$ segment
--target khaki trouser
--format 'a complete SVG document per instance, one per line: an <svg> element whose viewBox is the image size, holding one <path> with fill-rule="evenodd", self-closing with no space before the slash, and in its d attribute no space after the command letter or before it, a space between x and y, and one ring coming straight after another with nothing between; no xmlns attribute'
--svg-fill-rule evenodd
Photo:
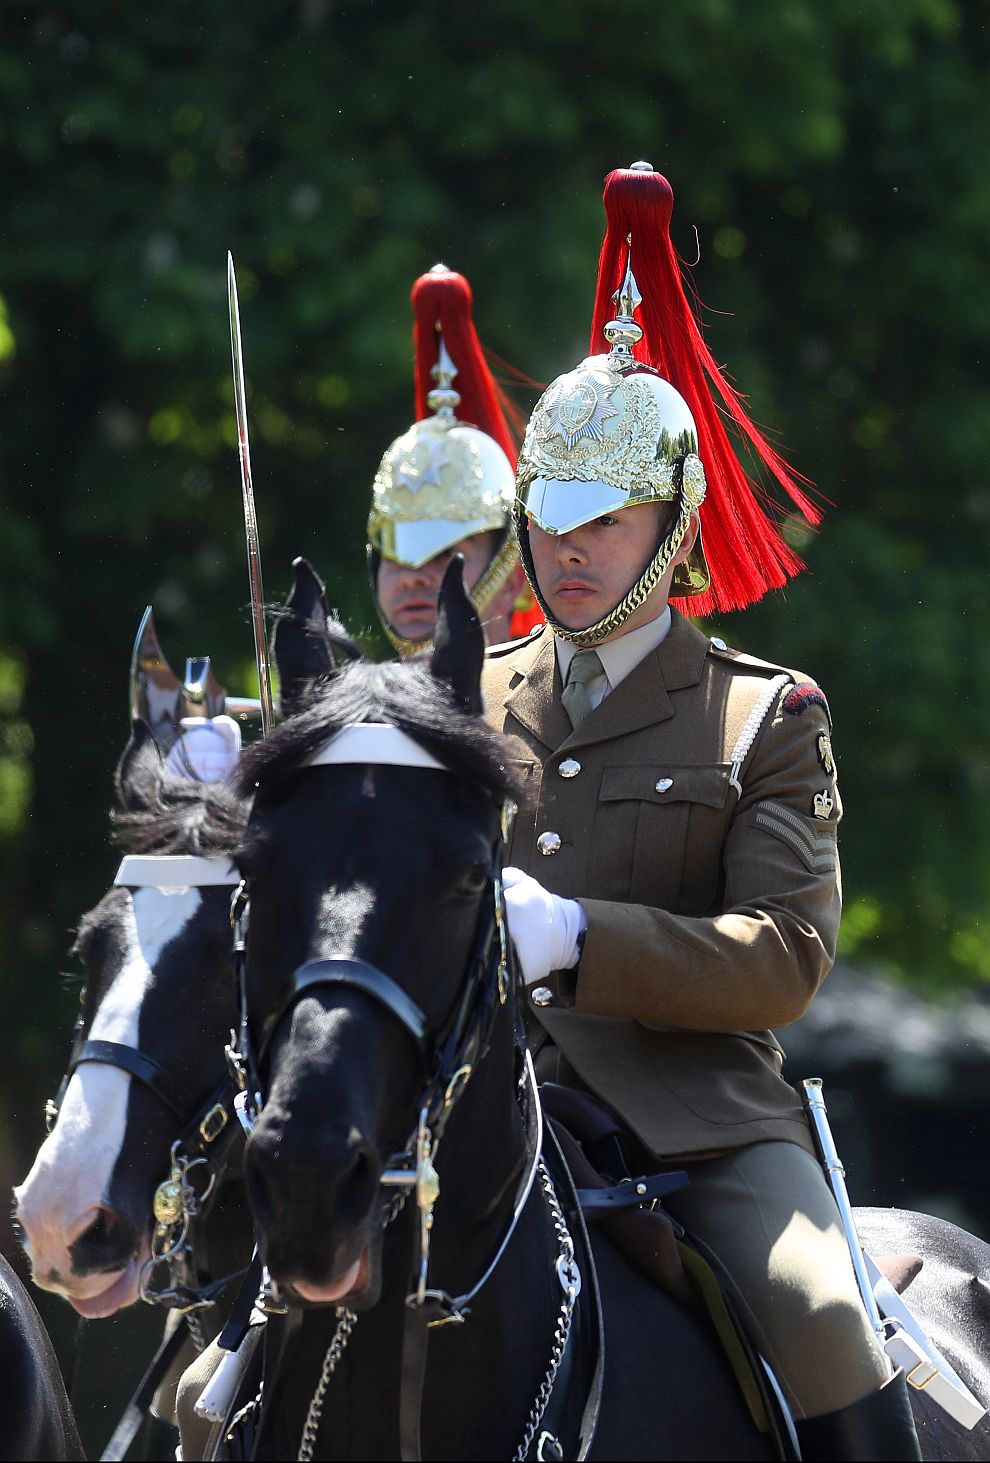
<svg viewBox="0 0 990 1463"><path fill-rule="evenodd" d="M184 1463L200 1463L200 1460L213 1458L218 1445L222 1442L226 1427L225 1423L211 1423L197 1416L194 1407L207 1383L211 1380L224 1354L214 1340L189 1366L179 1381L176 1400L176 1412L181 1441L181 1456Z"/></svg>
<svg viewBox="0 0 990 1463"><path fill-rule="evenodd" d="M720 1157L677 1164L690 1174L690 1186L669 1196L664 1207L715 1252L743 1295L754 1340L770 1362L799 1420L838 1410L877 1390L890 1375L890 1366L868 1320L855 1279L836 1204L819 1165L805 1150L789 1142L762 1142Z"/></svg>
<svg viewBox="0 0 990 1463"><path fill-rule="evenodd" d="M887 1359L872 1331L857 1287L837 1208L818 1163L804 1150L788 1142L764 1142L715 1158L668 1165L687 1169L691 1185L664 1200L669 1212L715 1251L743 1296L750 1334L770 1362L799 1420L838 1410L877 1390L891 1374ZM178 1408L184 1460L208 1457L222 1429L196 1418L191 1408L220 1358L214 1342L185 1374L179 1387Z"/></svg>

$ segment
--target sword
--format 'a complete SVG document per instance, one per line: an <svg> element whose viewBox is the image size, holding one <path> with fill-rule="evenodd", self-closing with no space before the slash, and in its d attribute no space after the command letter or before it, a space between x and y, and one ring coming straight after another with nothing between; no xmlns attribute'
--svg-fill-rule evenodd
<svg viewBox="0 0 990 1463"><path fill-rule="evenodd" d="M228 286L234 391L240 465L255 652L259 681L263 735L267 735L272 728L274 720L270 668L264 618L264 605L259 542L251 469L237 289L232 254L228 251Z"/></svg>

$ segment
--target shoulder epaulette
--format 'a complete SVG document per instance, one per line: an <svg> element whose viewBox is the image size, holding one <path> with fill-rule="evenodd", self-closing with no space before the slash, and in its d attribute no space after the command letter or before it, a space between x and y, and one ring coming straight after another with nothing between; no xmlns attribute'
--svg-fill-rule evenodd
<svg viewBox="0 0 990 1463"><path fill-rule="evenodd" d="M777 663L770 662L732 648L728 647L724 640L713 636L709 642L709 653L719 660L737 667L741 670L770 676L787 675L796 683L807 682L809 678L802 672Z"/></svg>
<svg viewBox="0 0 990 1463"><path fill-rule="evenodd" d="M543 633L546 628L545 624L535 626L524 636L492 646L486 646L485 653L486 658L496 658L504 656L513 652L528 644Z"/></svg>

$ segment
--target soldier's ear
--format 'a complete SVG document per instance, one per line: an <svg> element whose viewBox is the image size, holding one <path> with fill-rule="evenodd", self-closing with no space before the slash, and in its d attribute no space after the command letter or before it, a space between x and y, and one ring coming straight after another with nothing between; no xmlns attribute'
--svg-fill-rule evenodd
<svg viewBox="0 0 990 1463"><path fill-rule="evenodd" d="M326 683L345 662L360 657L360 652L340 622L332 616L327 603L324 585L307 560L299 556L293 562L293 584L276 622L272 638L272 654L278 670L280 688L279 711L284 716L293 715L304 707L322 684Z"/></svg>
<svg viewBox="0 0 990 1463"><path fill-rule="evenodd" d="M689 524L672 562L677 565L686 560L697 542L700 532L700 521L698 513L693 513L690 518Z"/></svg>
<svg viewBox="0 0 990 1463"><path fill-rule="evenodd" d="M449 685L460 708L471 715L482 715L481 677L485 648L484 635L476 610L465 589L463 579L464 558L456 553L447 565L438 596L438 613L430 662L431 674Z"/></svg>
<svg viewBox="0 0 990 1463"><path fill-rule="evenodd" d="M134 813L147 811L156 804L156 794L161 781L163 765L161 752L148 725L141 718L134 718L130 737L115 771L114 785L119 805L124 812Z"/></svg>

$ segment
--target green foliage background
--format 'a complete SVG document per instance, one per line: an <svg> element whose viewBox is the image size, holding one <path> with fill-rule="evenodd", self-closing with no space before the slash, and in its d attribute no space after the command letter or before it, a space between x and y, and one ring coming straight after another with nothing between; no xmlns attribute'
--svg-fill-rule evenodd
<svg viewBox="0 0 990 1463"><path fill-rule="evenodd" d="M229 690L251 691L252 656L229 369L224 257L231 248L238 267L255 474L269 597L284 596L294 554L310 556L349 622L375 640L363 566L363 523L376 460L412 415L409 285L439 257L470 277L482 339L533 378L546 381L585 354L602 218L599 187L608 169L647 156L675 185L675 240L704 300L710 342L790 456L832 504L821 533L803 545L811 571L770 603L716 627L732 643L815 674L831 699L843 791L847 953L936 992L990 980L986 917L990 893L987 334L990 327L990 154L987 7L983 0L626 0L610 8L588 0L493 0L482 6L384 0L176 0L160 6L68 0L3 7L0 16L0 949L6 1022L0 1112L21 1157L40 1137L39 1098L62 1070L75 998L58 982L73 924L109 883L116 861L106 833L112 769L126 738L129 645L149 601L172 664L207 651Z"/></svg>

